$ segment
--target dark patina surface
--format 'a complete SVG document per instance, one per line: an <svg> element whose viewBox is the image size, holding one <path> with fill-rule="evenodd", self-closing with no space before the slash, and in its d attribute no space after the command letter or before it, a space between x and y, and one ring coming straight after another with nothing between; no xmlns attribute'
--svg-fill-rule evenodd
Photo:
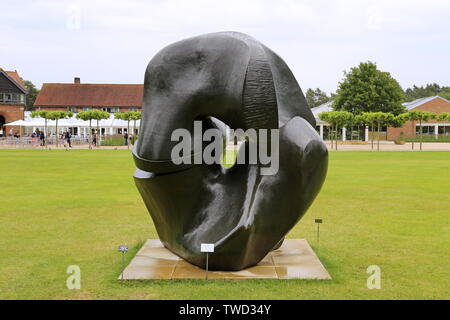
<svg viewBox="0 0 450 320"><path fill-rule="evenodd" d="M209 256L209 269L214 270L240 270L258 263L273 249L280 246L285 236L303 216L319 192L327 172L328 156L326 147L314 129L315 121L298 84L285 62L274 52L249 36L234 31L200 36L175 43L165 48L154 57L146 69L142 119L140 137L133 151L137 169L133 177L151 215L160 238L165 247L194 265L205 267L206 257L200 251L201 243L215 243L215 252ZM235 129L280 129L279 169L276 175L261 175L261 164L236 164L229 169L219 165L193 164L175 165L171 160L171 150L178 142L171 141L171 134L175 129L184 128L193 134L194 120L202 120L204 129L217 127L215 118ZM248 141L240 148L239 152L248 152Z"/></svg>

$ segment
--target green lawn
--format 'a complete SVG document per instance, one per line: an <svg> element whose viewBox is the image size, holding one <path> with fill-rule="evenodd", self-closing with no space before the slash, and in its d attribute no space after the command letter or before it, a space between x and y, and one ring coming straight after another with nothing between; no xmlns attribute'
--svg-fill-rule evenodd
<svg viewBox="0 0 450 320"><path fill-rule="evenodd" d="M128 244L131 250L127 256L129 262L145 239L157 237L152 222L132 181L133 163L128 150L73 150L69 151L23 150L0 150L0 240L0 299L270 299L433 299L450 297L450 233L449 227L450 205L450 152L331 152L328 178L317 200L302 221L293 230L287 238L307 238L332 276L332 281L282 281L270 280L234 281L210 281L196 280L121 282L116 280L120 273L120 254L116 251L119 244ZM80 265L82 279L82 290L67 290L66 285L66 270L69 265ZM382 290L368 290L366 268L371 265L379 265L382 272ZM323 218L320 247L316 242L314 218Z"/></svg>

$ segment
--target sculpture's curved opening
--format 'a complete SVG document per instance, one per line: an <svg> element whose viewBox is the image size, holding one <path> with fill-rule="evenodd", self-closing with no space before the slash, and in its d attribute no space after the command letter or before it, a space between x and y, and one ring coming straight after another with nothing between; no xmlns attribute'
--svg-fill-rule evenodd
<svg viewBox="0 0 450 320"><path fill-rule="evenodd" d="M225 123L219 119L214 117L208 117L209 121L211 121L217 130L218 129L222 134L223 136L223 140L221 159L221 165L223 169L228 169L234 166L236 162L236 155L238 151L239 145L238 137L230 137L231 128Z"/></svg>

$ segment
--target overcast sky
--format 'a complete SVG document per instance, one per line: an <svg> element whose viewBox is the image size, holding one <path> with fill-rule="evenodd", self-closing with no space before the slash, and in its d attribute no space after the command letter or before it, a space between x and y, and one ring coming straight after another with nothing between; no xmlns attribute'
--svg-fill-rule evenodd
<svg viewBox="0 0 450 320"><path fill-rule="evenodd" d="M72 82L74 76L80 76L83 83L142 83L146 66L152 57L165 46L175 41L205 33L224 31L239 31L251 35L278 53L291 68L302 88L318 87L328 92L334 92L345 71L363 61L370 60L376 62L381 70L390 72L404 88L434 82L444 85L450 85L450 0L339 0L335 1L315 0L252 0L225 0L221 1L205 0L134 0L120 1L110 0L64 1L58 0L26 1L0 0L2 4L2 17L0 21L0 67L9 70L17 69L22 77L33 82L39 87L45 82Z"/></svg>

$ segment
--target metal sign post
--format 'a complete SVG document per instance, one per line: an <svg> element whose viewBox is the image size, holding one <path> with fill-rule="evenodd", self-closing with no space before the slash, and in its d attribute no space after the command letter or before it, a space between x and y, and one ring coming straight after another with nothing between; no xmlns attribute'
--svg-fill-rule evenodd
<svg viewBox="0 0 450 320"><path fill-rule="evenodd" d="M122 252L122 267L121 280L123 280L124 274L125 265L124 258L125 253L128 252L128 246L124 245L120 245L122 246L119 246L118 251L121 252Z"/></svg>
<svg viewBox="0 0 450 320"><path fill-rule="evenodd" d="M320 236L319 238L320 230L320 224L324 223L323 222L323 220L321 219L315 219L315 223L317 224L317 242L319 242Z"/></svg>
<svg viewBox="0 0 450 320"><path fill-rule="evenodd" d="M208 280L208 272L209 262L208 260L209 254L207 251L206 256L206 272L205 279Z"/></svg>
<svg viewBox="0 0 450 320"><path fill-rule="evenodd" d="M205 279L208 280L209 259L209 253L213 253L214 251L214 244L210 244L202 243L201 246L201 250L199 251L206 253L206 272Z"/></svg>

